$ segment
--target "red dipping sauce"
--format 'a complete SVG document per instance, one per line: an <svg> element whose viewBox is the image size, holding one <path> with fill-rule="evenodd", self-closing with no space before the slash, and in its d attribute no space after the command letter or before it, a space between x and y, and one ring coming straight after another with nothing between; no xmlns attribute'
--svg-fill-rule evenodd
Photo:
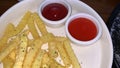
<svg viewBox="0 0 120 68"><path fill-rule="evenodd" d="M68 29L70 33L75 39L83 41L87 41L91 40L96 37L97 33L97 29L95 25L91 20L84 18L77 18L73 20L69 23Z"/></svg>
<svg viewBox="0 0 120 68"><path fill-rule="evenodd" d="M63 19L67 14L68 13L68 9L63 5L58 3L52 3L47 5L43 8L42 13L42 15L49 20L55 21Z"/></svg>

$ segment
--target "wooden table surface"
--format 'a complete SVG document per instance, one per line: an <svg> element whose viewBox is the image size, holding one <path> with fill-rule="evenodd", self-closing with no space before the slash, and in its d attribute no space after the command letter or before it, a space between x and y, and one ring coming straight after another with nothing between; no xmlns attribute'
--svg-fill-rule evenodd
<svg viewBox="0 0 120 68"><path fill-rule="evenodd" d="M89 5L90 6L96 11L97 11L100 16L102 17L105 22L107 21L112 11L119 2L120 4L120 0L80 0L82 1ZM8 9L15 4L19 2L16 0L0 0L0 16Z"/></svg>

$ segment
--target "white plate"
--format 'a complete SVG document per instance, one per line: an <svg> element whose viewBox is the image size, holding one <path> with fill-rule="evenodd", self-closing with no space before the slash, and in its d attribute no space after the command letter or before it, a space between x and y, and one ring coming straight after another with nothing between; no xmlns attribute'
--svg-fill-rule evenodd
<svg viewBox="0 0 120 68"><path fill-rule="evenodd" d="M76 55L82 67L83 68L111 68L113 57L113 48L111 38L107 28L104 22L98 14L90 7L86 4L80 1L76 0L66 0L71 4L72 8L72 14L80 13L82 12L87 13L91 15L92 15L98 19L98 20L102 25L103 30L103 34L101 38L95 43L90 46L84 47L77 45L72 45L72 49L73 48ZM43 0L26 0L24 1L23 1L17 4L12 7L7 11L0 17L0 36L2 36L3 32L6 27L7 23L14 22L14 24L18 24L19 21L26 11L30 10L31 11L37 11L38 7ZM65 36L65 33L64 26L60 28L48 28L47 26L48 31L52 32L56 35L59 36ZM2 64L0 67L1 68L2 68Z"/></svg>

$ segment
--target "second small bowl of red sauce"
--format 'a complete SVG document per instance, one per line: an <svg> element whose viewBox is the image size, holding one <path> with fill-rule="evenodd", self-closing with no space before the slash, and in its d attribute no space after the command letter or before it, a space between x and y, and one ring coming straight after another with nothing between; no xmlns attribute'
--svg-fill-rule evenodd
<svg viewBox="0 0 120 68"><path fill-rule="evenodd" d="M68 18L71 14L71 7L69 3L67 1L63 0L47 0L43 1L40 5L39 10L38 12L41 18L45 23L47 25L53 27L58 27L64 25L64 23Z"/></svg>
<svg viewBox="0 0 120 68"><path fill-rule="evenodd" d="M73 42L77 44L85 45L89 45L95 43L98 39L99 41L100 36L101 38L102 32L102 28L100 22L94 17L88 14L84 13L79 13L77 14L76 14L70 17L67 21L65 25L65 27L66 33L69 39Z"/></svg>

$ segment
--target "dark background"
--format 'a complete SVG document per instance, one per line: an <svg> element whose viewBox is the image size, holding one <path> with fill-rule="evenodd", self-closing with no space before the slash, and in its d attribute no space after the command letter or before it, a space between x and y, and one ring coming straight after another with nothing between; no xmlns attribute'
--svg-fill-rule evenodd
<svg viewBox="0 0 120 68"><path fill-rule="evenodd" d="M120 0L80 0L84 2L93 8L94 10L98 12L101 17L102 17L105 22L107 21L112 11L119 2L120 4ZM16 0L0 0L0 16L9 8L15 4L19 2Z"/></svg>

